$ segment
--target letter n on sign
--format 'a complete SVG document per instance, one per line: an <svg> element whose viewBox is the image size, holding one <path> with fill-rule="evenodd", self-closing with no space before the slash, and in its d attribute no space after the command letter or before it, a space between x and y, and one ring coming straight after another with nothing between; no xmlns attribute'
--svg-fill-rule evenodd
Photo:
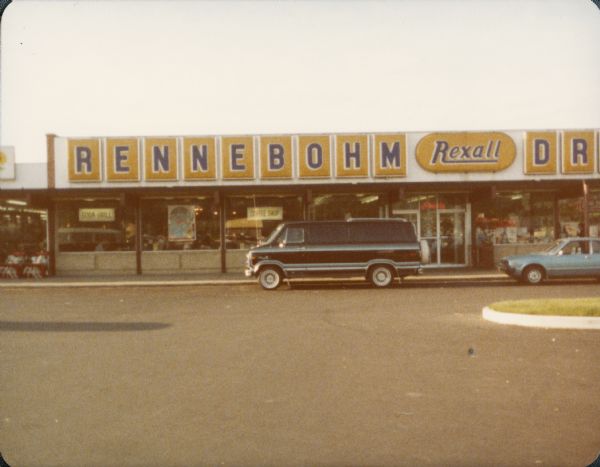
<svg viewBox="0 0 600 467"><path fill-rule="evenodd" d="M177 181L178 167L177 138L144 138L144 157L145 179L151 181Z"/></svg>
<svg viewBox="0 0 600 467"><path fill-rule="evenodd" d="M189 137L183 138L183 158L184 180L214 180L216 177L216 146L214 137Z"/></svg>

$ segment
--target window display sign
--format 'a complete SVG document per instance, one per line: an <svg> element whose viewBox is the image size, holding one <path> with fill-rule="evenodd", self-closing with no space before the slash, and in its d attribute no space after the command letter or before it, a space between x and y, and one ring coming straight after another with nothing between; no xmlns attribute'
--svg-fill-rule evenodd
<svg viewBox="0 0 600 467"><path fill-rule="evenodd" d="M168 241L192 241L196 240L196 235L195 212L194 206L188 205L177 205L168 207Z"/></svg>
<svg viewBox="0 0 600 467"><path fill-rule="evenodd" d="M283 207L249 207L247 211L247 220L283 220Z"/></svg>
<svg viewBox="0 0 600 467"><path fill-rule="evenodd" d="M79 222L115 222L115 208L79 208Z"/></svg>

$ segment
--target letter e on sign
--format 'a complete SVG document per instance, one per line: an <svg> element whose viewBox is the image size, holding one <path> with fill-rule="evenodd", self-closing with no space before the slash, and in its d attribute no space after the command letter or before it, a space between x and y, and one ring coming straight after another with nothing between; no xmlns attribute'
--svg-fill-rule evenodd
<svg viewBox="0 0 600 467"><path fill-rule="evenodd" d="M250 179L254 178L254 140L252 136L229 137L222 137L221 153L222 159L223 179Z"/></svg>
<svg viewBox="0 0 600 467"><path fill-rule="evenodd" d="M135 138L106 138L106 175L107 181L139 181L139 161L138 140Z"/></svg>
<svg viewBox="0 0 600 467"><path fill-rule="evenodd" d="M100 144L99 139L68 139L68 173L70 182L97 182L101 181Z"/></svg>

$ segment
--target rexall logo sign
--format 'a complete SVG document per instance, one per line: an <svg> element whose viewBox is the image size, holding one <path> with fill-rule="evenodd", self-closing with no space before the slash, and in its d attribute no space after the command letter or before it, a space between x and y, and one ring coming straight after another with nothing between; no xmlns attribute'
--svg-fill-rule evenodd
<svg viewBox="0 0 600 467"><path fill-rule="evenodd" d="M0 180L13 180L15 177L15 162L14 147L3 146L5 147L0 147Z"/></svg>

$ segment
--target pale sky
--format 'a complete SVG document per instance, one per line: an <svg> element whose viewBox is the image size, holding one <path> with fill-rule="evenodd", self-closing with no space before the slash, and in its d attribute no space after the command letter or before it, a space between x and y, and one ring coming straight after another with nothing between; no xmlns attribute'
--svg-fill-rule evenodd
<svg viewBox="0 0 600 467"><path fill-rule="evenodd" d="M600 128L600 10L589 0L549 0L263 1L94 1L16 0L5 10L1 25L1 109L0 144L16 146L16 162L45 162L47 132L62 136L197 135L406 131Z"/></svg>

